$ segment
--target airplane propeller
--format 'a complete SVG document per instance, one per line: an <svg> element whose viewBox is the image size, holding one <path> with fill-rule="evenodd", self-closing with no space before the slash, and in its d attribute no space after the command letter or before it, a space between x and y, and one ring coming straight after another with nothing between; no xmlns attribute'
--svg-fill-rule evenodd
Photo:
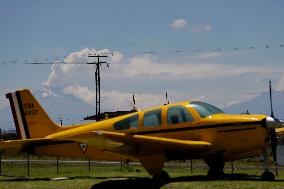
<svg viewBox="0 0 284 189"><path fill-rule="evenodd" d="M273 159L275 164L277 163L276 160L276 151L277 141L276 128L278 128L280 124L280 127L284 125L281 124L283 124L280 120L274 117L273 107L272 100L272 93L271 80L269 80L269 89L270 101L270 105L271 117L274 121L275 123L275 127L271 127L270 129L270 133L271 147Z"/></svg>

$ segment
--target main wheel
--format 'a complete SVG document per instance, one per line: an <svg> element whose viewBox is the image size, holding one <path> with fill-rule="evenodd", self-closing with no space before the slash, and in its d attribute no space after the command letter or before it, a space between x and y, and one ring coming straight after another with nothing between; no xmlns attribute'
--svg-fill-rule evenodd
<svg viewBox="0 0 284 189"><path fill-rule="evenodd" d="M266 171L262 173L264 174L261 175L261 180L264 181L274 181L275 179L275 175L270 171Z"/></svg>
<svg viewBox="0 0 284 189"><path fill-rule="evenodd" d="M207 164L209 168L208 175L207 173L208 178L213 179L221 179L225 178L225 174L223 170L225 164L224 159L222 154L217 154L217 155L206 158L205 161Z"/></svg>
<svg viewBox="0 0 284 189"><path fill-rule="evenodd" d="M158 174L154 175L153 176L152 178L154 182L159 184L162 185L168 182L170 178L170 177L166 171L162 171Z"/></svg>

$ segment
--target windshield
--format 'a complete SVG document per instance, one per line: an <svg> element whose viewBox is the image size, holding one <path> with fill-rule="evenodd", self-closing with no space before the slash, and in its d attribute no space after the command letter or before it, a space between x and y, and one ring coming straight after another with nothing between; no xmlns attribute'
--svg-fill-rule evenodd
<svg viewBox="0 0 284 189"><path fill-rule="evenodd" d="M192 101L194 102L190 102L190 106L194 108L199 114L202 118L215 114L225 113L223 111L216 107L212 105L202 102L196 101Z"/></svg>

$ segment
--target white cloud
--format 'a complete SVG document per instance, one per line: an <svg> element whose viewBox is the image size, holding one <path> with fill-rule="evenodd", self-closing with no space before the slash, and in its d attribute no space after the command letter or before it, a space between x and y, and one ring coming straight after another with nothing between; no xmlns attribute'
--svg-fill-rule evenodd
<svg viewBox="0 0 284 189"><path fill-rule="evenodd" d="M201 24L197 25L190 25L189 27L192 32L195 33L209 32L212 31L213 28L212 27L210 24Z"/></svg>
<svg viewBox="0 0 284 189"><path fill-rule="evenodd" d="M110 91L102 91L101 96L101 110L104 111L127 110L133 109L132 97L133 93L119 91L117 90L112 90ZM166 103L166 99L165 94L155 94L140 92L135 93L135 99L136 103L135 107L142 110L156 106L160 106ZM62 92L69 95L73 95L78 98L89 104L95 105L95 101L96 99L95 94L95 90L92 90L85 86L80 85L76 84L74 85L70 85L65 87ZM204 95L193 97L188 98L184 93L182 93L175 91L168 90L168 99L170 103L174 103L182 101L203 101L207 99Z"/></svg>
<svg viewBox="0 0 284 189"><path fill-rule="evenodd" d="M49 88L45 87L44 89L44 87L39 91L41 91L41 95L43 98L50 97L62 97L62 96L53 91L52 88Z"/></svg>
<svg viewBox="0 0 284 189"><path fill-rule="evenodd" d="M223 63L218 63L211 61L217 57L224 56L224 52L217 52L213 51L189 57L184 57L180 60L172 59L161 59L158 57L138 55L125 59L121 53L115 53L112 58L110 67L107 71L103 70L103 77L113 80L130 80L134 79L143 80L159 80L165 82L169 80L173 81L178 79L191 80L210 80L218 78L223 78L242 75L243 74L270 75L271 74L284 74L284 67L275 67L267 65L255 65ZM43 88L46 89L44 94L54 96L52 90L48 90L53 88L62 89L64 94L72 94L90 104L95 104L95 92L87 87L94 83L89 81L94 79L94 69L90 70L90 66L73 64L66 65L60 64L53 64L48 79L43 84ZM129 109L133 94L116 90L106 90L102 92L102 105L109 104L109 107L105 106L104 109L108 110L119 109ZM166 100L164 94L158 95L147 92L136 94L136 100L138 108L144 109L150 107L163 104ZM74 52L65 58L66 63L79 62L84 62L91 61L84 55L91 53L103 52L92 49L83 49L77 52ZM210 92L205 96L197 93L196 96L186 99L187 95L183 93L176 93L168 91L170 102L175 102L171 99L178 100L213 100L210 96ZM278 84L278 88L284 87L284 76ZM225 106L229 102L225 102L223 98L220 102ZM235 99L230 99L227 101L235 101ZM236 98L237 102L241 97ZM104 50L106 53L110 50ZM132 86L129 86L130 91Z"/></svg>
<svg viewBox="0 0 284 189"><path fill-rule="evenodd" d="M142 76L153 77L163 79L172 79L180 77L191 79L204 79L217 78L229 76L235 76L243 74L252 73L281 73L281 69L268 66L260 66L231 64L211 63L203 63L199 61L193 62L161 62L149 56L140 57L136 56L131 58L128 63L121 67L120 73L123 73L124 77L144 77ZM199 58L218 56L220 54L209 54L204 56Z"/></svg>
<svg viewBox="0 0 284 189"><path fill-rule="evenodd" d="M127 110L132 109L132 95L134 94L128 93L124 93L120 91L114 90L110 91L102 91L102 109L109 110ZM64 91L62 91L66 94L71 94L87 103L94 105L95 105L95 91L91 90L87 87L76 84L76 85L69 86L65 87ZM161 95L157 95L145 93L137 93L139 94L135 94L136 104L137 108L142 109L148 108L154 106L161 105L166 102L165 101Z"/></svg>
<svg viewBox="0 0 284 189"><path fill-rule="evenodd" d="M98 54L108 54L110 59L106 60L114 63L118 62L123 58L122 54L116 51L112 52L110 50L106 49L99 50L86 48L79 51L74 52L65 57L64 62L66 62L66 64L58 64L55 62L56 63L51 66L51 71L46 81L42 83L43 87L47 89L50 88L54 87L67 85L69 83L70 85L73 81L72 78L77 78L75 77L81 78L85 77L89 78L93 77L93 70L91 70L89 65L83 64L71 64L74 63L80 63L95 62L98 60L95 58L89 58L88 55L91 54L93 55Z"/></svg>
<svg viewBox="0 0 284 189"><path fill-rule="evenodd" d="M283 68L267 66L229 64L209 62L204 62L203 60L222 56L223 54L219 52L208 52L196 56L194 61L190 60L177 61L173 60L161 60L156 57L148 56L134 56L128 59L124 59L122 53L115 53L112 59L110 70L104 73L106 77L113 78L134 78L139 77L143 80L143 77L152 77L156 79L173 79L182 77L188 79L207 79L231 76L237 76L243 74L253 73L262 74L266 74L283 73ZM109 52L109 50L96 51L95 49L83 49L80 51L71 53L70 55L65 58L66 64L53 64L48 79L43 84L44 88L56 87L61 86L64 88L66 86L73 85L77 78L81 80L93 79L93 70L90 70L89 66L78 64L68 64L74 62L86 62L90 61L85 55L90 53ZM284 77L278 85L278 89L281 82L284 86Z"/></svg>
<svg viewBox="0 0 284 189"><path fill-rule="evenodd" d="M76 85L68 86L64 88L63 92L67 94L71 94L87 103L95 105L95 99L96 95L95 91L93 91L84 86L81 86L77 84Z"/></svg>
<svg viewBox="0 0 284 189"><path fill-rule="evenodd" d="M197 25L192 24L188 24L188 21L185 19L176 19L168 26L174 30L188 30L192 32L192 33L196 33L209 32L213 30L213 27L209 24L208 23L204 24L195 24Z"/></svg>
<svg viewBox="0 0 284 189"><path fill-rule="evenodd" d="M278 91L284 90L284 75L283 75L278 82L278 83L275 89Z"/></svg>
<svg viewBox="0 0 284 189"><path fill-rule="evenodd" d="M222 53L214 51L208 51L210 52L202 53L196 56L198 58L203 59L207 59L212 58L219 57L223 54Z"/></svg>
<svg viewBox="0 0 284 189"><path fill-rule="evenodd" d="M122 60L123 59L123 55L119 52L118 51L114 51L112 55L111 56L111 62L118 62Z"/></svg>
<svg viewBox="0 0 284 189"><path fill-rule="evenodd" d="M186 29L188 24L187 25L187 20L183 19L177 19L173 21L170 25L171 28L175 30L181 30Z"/></svg>

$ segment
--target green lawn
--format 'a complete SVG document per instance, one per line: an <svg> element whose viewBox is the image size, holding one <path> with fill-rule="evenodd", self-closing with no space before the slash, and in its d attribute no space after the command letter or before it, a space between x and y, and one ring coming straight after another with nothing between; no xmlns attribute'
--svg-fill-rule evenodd
<svg viewBox="0 0 284 189"><path fill-rule="evenodd" d="M161 186L153 185L149 175L145 172L143 168L138 165L131 165L127 168L125 167L121 168L120 165L109 165L105 166L99 165L92 165L90 173L88 170L88 164L75 165L65 164L61 163L59 167L59 173L56 173L56 165L52 164L42 165L32 165L30 168L30 176L19 176L20 175L25 175L27 170L25 165L13 165L10 169L8 165L4 168L9 169L4 171L14 171L8 173L19 173L18 176L1 176L0 179L0 188L7 189L19 188L23 189L54 188L58 189L69 188L95 188L132 188L136 189L141 188L145 189L156 188L168 189L191 188L272 188L284 188L284 170L281 170L277 180L273 182L266 182L260 181L260 176L262 172L259 167L255 169L251 167L248 169L235 167L234 176L230 175L231 171L229 164L227 166L225 170L228 175L228 179L214 181L207 179L206 175L207 171L205 167L195 166L191 174L190 164L183 164L177 163L176 166L170 165L166 165L165 169L171 177L170 182ZM61 177L66 177L69 179L63 180L52 179Z"/></svg>

